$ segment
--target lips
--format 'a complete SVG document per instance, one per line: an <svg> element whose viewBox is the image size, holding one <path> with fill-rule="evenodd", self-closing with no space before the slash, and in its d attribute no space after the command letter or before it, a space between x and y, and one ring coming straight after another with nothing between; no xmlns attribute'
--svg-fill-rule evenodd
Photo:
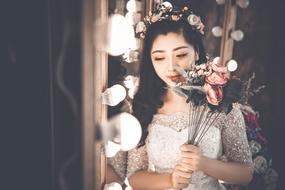
<svg viewBox="0 0 285 190"><path fill-rule="evenodd" d="M171 76L168 76L168 78L174 82L176 82L180 80L181 79L181 75L175 75Z"/></svg>

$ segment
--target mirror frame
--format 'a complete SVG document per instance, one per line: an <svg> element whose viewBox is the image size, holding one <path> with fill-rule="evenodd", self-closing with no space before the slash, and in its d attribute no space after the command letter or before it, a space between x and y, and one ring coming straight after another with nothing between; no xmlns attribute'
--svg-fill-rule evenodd
<svg viewBox="0 0 285 190"><path fill-rule="evenodd" d="M108 56L106 52L96 50L96 45L95 38L96 32L95 21L98 20L105 22L108 18L108 0L83 0L81 9L82 11L81 15L82 17L81 24L82 44L81 48L82 62L82 133L82 181L83 189L86 190L103 189L106 179L107 161L102 148L102 144L95 141L96 133L96 128L101 123L107 120L107 106L101 104L101 93L107 88L108 82ZM153 0L141 0L143 5L142 10L146 10L141 14L145 15L152 10L154 2Z"/></svg>
<svg viewBox="0 0 285 190"><path fill-rule="evenodd" d="M99 52L96 48L96 44L94 41L96 33L95 20L106 20L108 16L107 1L95 0L82 0L82 19L81 23L82 41L82 95L82 181L83 189L86 190L102 189L105 180L106 172L106 159L103 153L101 143L95 141L96 133L96 126L101 123L107 120L107 107L101 103L101 93L107 86L108 67L107 54L104 52Z"/></svg>

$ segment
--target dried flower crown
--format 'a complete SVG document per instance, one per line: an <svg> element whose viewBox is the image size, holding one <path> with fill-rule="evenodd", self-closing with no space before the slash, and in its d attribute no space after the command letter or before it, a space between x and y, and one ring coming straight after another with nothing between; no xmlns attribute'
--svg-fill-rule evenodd
<svg viewBox="0 0 285 190"><path fill-rule="evenodd" d="M196 15L187 7L186 6L181 9L183 10L173 10L173 7L171 3L166 1L157 5L156 10L145 17L143 21L138 22L136 26L135 31L138 37L143 38L145 37L145 35L148 26L156 22L164 20L177 21L183 19L185 19L192 27L195 30L202 34L204 34L204 25L202 22L200 17Z"/></svg>

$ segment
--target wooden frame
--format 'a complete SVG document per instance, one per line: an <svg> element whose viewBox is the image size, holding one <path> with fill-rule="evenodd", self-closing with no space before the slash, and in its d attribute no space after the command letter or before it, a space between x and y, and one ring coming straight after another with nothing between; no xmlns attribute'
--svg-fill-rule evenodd
<svg viewBox="0 0 285 190"><path fill-rule="evenodd" d="M108 15L107 6L107 1L95 0L83 0L82 3L82 73L82 175L83 189L86 190L102 189L105 179L106 160L102 150L101 143L95 141L96 133L95 126L105 121L107 117L107 108L101 102L101 92L107 87L108 66L106 53L98 51L94 41L96 33L95 22L97 20L106 20Z"/></svg>
<svg viewBox="0 0 285 190"><path fill-rule="evenodd" d="M220 55L221 61L221 65L226 66L226 63L232 58L234 43L233 39L230 36L230 34L233 30L234 32L236 22L237 8L235 2L232 0L227 0L225 4L224 18L223 27L223 33L221 42Z"/></svg>

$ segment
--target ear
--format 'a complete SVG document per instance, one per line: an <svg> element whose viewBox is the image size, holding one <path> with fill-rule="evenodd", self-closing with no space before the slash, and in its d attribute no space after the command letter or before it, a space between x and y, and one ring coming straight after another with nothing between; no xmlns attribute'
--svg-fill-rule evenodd
<svg viewBox="0 0 285 190"><path fill-rule="evenodd" d="M198 61L199 59L199 52L197 51L195 51L195 61Z"/></svg>

